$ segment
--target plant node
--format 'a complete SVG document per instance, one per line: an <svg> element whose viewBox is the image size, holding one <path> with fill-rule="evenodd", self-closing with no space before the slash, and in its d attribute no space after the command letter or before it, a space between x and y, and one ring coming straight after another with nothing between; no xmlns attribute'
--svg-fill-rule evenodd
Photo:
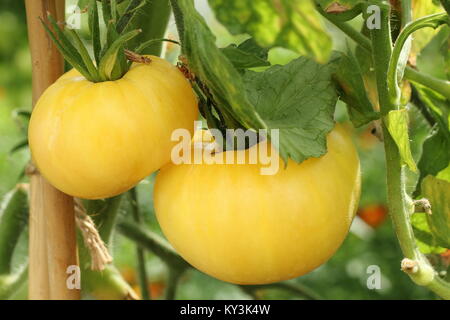
<svg viewBox="0 0 450 320"><path fill-rule="evenodd" d="M406 273L409 274L416 274L419 270L419 265L417 261L406 258L404 258L401 263L401 270Z"/></svg>
<svg viewBox="0 0 450 320"><path fill-rule="evenodd" d="M414 207L414 212L424 212L429 215L432 215L432 208L431 204L428 199L422 198L424 199L415 200L413 201Z"/></svg>

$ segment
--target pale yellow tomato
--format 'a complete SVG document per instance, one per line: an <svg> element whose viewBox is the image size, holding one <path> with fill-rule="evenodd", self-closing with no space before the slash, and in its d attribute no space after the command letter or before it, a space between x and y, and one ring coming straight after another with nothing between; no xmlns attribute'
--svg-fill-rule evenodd
<svg viewBox="0 0 450 320"><path fill-rule="evenodd" d="M154 200L157 217L163 232L180 255L196 268L220 280L240 284L265 284L293 278L307 273L324 263L333 255L345 238L354 217L360 193L360 166L357 151L344 128L339 125L328 135L328 153L320 158L312 158L298 164L290 160L285 170L282 162L279 172L274 175L261 175L261 164L200 164L166 165L157 175L154 193Z"/></svg>
<svg viewBox="0 0 450 320"><path fill-rule="evenodd" d="M152 62L148 64L136 64L119 80L96 83L88 82L75 69L64 75L43 94L32 113L29 129L29 142L34 162L42 174L56 187L66 193L77 197L90 199L107 198L121 193L131 188L142 179L170 161L171 150L175 142L171 142L171 134L175 129L184 128L193 131L194 123L198 116L197 100L189 83L178 69L166 61L157 57L151 56Z"/></svg>

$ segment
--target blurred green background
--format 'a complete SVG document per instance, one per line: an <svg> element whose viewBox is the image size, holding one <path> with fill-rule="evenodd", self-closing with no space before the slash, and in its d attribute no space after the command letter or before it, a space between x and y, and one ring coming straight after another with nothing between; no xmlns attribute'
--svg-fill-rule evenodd
<svg viewBox="0 0 450 320"><path fill-rule="evenodd" d="M400 263L402 256L390 222L386 214L384 158L382 145L370 132L372 128L368 127L355 131L354 137L359 149L362 162L363 184L359 215L349 236L337 253L329 262L307 275L291 281L307 287L324 299L432 299L436 297L430 292L413 284L408 277L400 271ZM11 152L15 146L20 145L26 136L26 122L17 110L31 110L31 66L27 38L24 2L20 0L1 0L0 6L0 198L20 181L24 180L23 171L29 159L29 153L27 149ZM247 299L252 297L238 287L216 280L200 272L191 270L182 277L177 295L177 299ZM127 281L137 288L135 244L117 234L113 251L115 263ZM167 268L159 259L150 253L146 253L146 257L151 293L154 298L161 298L167 280ZM152 203L152 177L141 183L137 189L146 224L152 230L160 232L154 215ZM205 1L199 1L198 6L218 36L220 45L225 45L234 40L214 19ZM427 133L427 126L412 107L411 116L415 129L413 133L414 149L416 159L420 153L420 146ZM379 266L382 274L381 290L370 290L367 286L368 273L367 268L372 265ZM278 290L263 290L256 293L258 298L283 299L296 299L300 297ZM275 63L285 63L297 55L284 49L272 49L271 60ZM25 234L16 254L17 266L26 259L27 238ZM337 49L347 45L340 34L330 27ZM345 108L339 103L336 117L342 121L346 120ZM175 45L166 49L166 56L173 60L177 55ZM126 206L121 211L121 219L129 219ZM169 37L175 37L173 20L169 27ZM16 297L26 298L26 285Z"/></svg>

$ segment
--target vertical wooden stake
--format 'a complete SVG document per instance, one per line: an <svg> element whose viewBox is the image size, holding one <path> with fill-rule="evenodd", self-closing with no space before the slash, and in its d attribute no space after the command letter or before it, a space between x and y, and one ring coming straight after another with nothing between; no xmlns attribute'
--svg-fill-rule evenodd
<svg viewBox="0 0 450 320"><path fill-rule="evenodd" d="M78 265L76 242L76 229L74 212L73 199L54 188L40 174L34 174L31 179L30 228L29 299L51 299L74 300L80 298L80 291L67 286L68 273L66 273L68 266ZM47 13L49 13L60 21L64 18L64 0L25 0L27 16L28 34L32 60L33 100L33 107L44 90L57 80L63 72L63 59L50 39L47 35L38 18L47 19Z"/></svg>

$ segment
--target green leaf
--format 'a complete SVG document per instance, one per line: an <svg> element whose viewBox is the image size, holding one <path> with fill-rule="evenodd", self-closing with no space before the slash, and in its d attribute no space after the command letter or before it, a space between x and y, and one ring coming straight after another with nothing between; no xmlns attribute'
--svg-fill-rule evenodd
<svg viewBox="0 0 450 320"><path fill-rule="evenodd" d="M14 249L21 234L28 221L28 192L22 187L18 186L12 191L5 195L1 202L0 209L0 274L9 274L11 271L11 261Z"/></svg>
<svg viewBox="0 0 450 320"><path fill-rule="evenodd" d="M72 65L76 69L89 81L93 80L93 79L84 64L80 54L78 53L76 49L69 40L64 33L59 27L54 19L50 16L47 16L53 28L54 32L48 26L41 18L41 22L44 28L66 61Z"/></svg>
<svg viewBox="0 0 450 320"><path fill-rule="evenodd" d="M97 2L96 0L90 0L88 8L89 18L89 26L92 38L92 42L95 60L98 67L100 63L101 44L100 35L100 28L98 11Z"/></svg>
<svg viewBox="0 0 450 320"><path fill-rule="evenodd" d="M218 20L227 27L232 34L241 34L246 33L252 36L261 46L269 48L277 46L283 47L294 51L300 54L311 56L322 62L327 61L331 52L332 44L330 37L326 33L319 14L316 12L314 3L310 0L280 0L276 1L270 0L209 0L210 5L215 12Z"/></svg>
<svg viewBox="0 0 450 320"><path fill-rule="evenodd" d="M415 213L411 218L411 223L413 227L414 234L420 251L425 254L439 254L445 252L447 249L439 246L436 240L431 233L427 220L427 213Z"/></svg>
<svg viewBox="0 0 450 320"><path fill-rule="evenodd" d="M422 190L423 194L430 202L432 206L432 215L427 216L427 220L431 231L434 236L439 243L446 248L450 248L450 182L438 179L432 176L427 176L422 182Z"/></svg>
<svg viewBox="0 0 450 320"><path fill-rule="evenodd" d="M418 167L420 171L419 184L426 176L431 175L436 176L440 171L444 169L449 165L450 161L450 140L445 133L442 130L438 129L433 131L429 137L425 141L423 145L423 149L421 159L419 160ZM420 194L420 188L418 188L416 194Z"/></svg>
<svg viewBox="0 0 450 320"><path fill-rule="evenodd" d="M146 4L146 0L130 0L127 7L124 12L120 17L117 23L117 32L120 34L127 31L128 24L129 24L133 17L138 11L141 8Z"/></svg>
<svg viewBox="0 0 450 320"><path fill-rule="evenodd" d="M347 105L350 118L355 127L359 127L379 118L379 113L375 112L372 104L368 96L364 83L362 71L358 61L352 52L348 50L347 54L341 53L335 53L339 60L334 77L341 91L341 98Z"/></svg>
<svg viewBox="0 0 450 320"><path fill-rule="evenodd" d="M223 53L216 45L216 40L206 23L204 19L196 10L192 0L179 0L173 2L174 13L177 18L177 26L180 31L183 53L187 58L190 70L206 85L215 101L221 110L240 122L246 128L262 129L266 128L266 125L257 113L254 107L248 100L243 89L244 85L241 75Z"/></svg>
<svg viewBox="0 0 450 320"><path fill-rule="evenodd" d="M10 155L14 154L14 153L19 151L28 146L28 140L29 139L25 138L21 140L12 147L9 152Z"/></svg>
<svg viewBox="0 0 450 320"><path fill-rule="evenodd" d="M413 19L416 20L425 16L426 16L441 12L443 11L439 4L434 3L434 1L426 0L428 1L420 0L412 0L413 15ZM430 28L425 28L415 32L414 37L412 53L417 54L422 51L422 50L438 31L434 29Z"/></svg>
<svg viewBox="0 0 450 320"><path fill-rule="evenodd" d="M190 69L202 83L206 85L219 111L230 120L226 122L229 129L240 125L248 129L268 129L271 135L270 129L280 129L280 142L272 141L279 149L280 154L285 161L290 157L299 163L309 157L318 157L326 153L326 135L334 128L333 115L337 97L332 79L333 64L322 65L306 57L302 57L285 66L274 66L261 73L247 71L242 75L233 66L224 54L215 46L215 38L202 18L195 9L192 0L178 0L175 12L182 24L183 52L187 58ZM181 23L177 22L179 28Z"/></svg>
<svg viewBox="0 0 450 320"><path fill-rule="evenodd" d="M445 9L449 15L450 17L450 0L441 0L441 3L442 5Z"/></svg>
<svg viewBox="0 0 450 320"><path fill-rule="evenodd" d="M106 38L105 43L100 54L100 60L103 58L106 52L110 47L120 36L116 30L116 28L115 24L113 20L110 20L108 24L107 23Z"/></svg>
<svg viewBox="0 0 450 320"><path fill-rule="evenodd" d="M301 162L310 157L320 157L326 153L326 136L334 126L333 118L337 97L332 80L333 64L322 65L306 57L301 57L284 66L276 65L263 72L247 71L244 76L246 91L250 101L254 106L267 125L269 129L280 129L280 144L279 149L281 157L285 160L289 157L296 161Z"/></svg>
<svg viewBox="0 0 450 320"><path fill-rule="evenodd" d="M415 84L416 89L418 90L419 96L422 101L428 108L430 112L435 119L440 128L445 132L450 130L450 104L448 100L444 97L435 91L423 86ZM450 132L447 132L447 133L450 138Z"/></svg>
<svg viewBox="0 0 450 320"><path fill-rule="evenodd" d="M416 188L415 195L419 195L421 191L421 183L424 178L429 175L435 176L442 170L449 166L450 160L450 130L450 105L446 99L432 90L416 84L415 86L421 100L428 109L433 117L436 121L436 125L432 130L429 136L425 141L423 145L422 155L418 163L418 168L420 171L420 176Z"/></svg>
<svg viewBox="0 0 450 320"><path fill-rule="evenodd" d="M450 26L443 26L438 33L421 52L417 59L417 66L419 70L424 70L428 74L437 78L444 79L450 79L450 52L449 48L450 38Z"/></svg>
<svg viewBox="0 0 450 320"><path fill-rule="evenodd" d="M65 32L71 36L77 47L78 51L82 58L83 62L94 81L98 81L99 80L99 76L98 71L93 62L85 46L76 31L70 29L65 31Z"/></svg>
<svg viewBox="0 0 450 320"><path fill-rule="evenodd" d="M101 0L101 6L103 17L103 21L105 26L108 26L110 21L112 20L112 5L113 1L115 4L115 1L103 0Z"/></svg>
<svg viewBox="0 0 450 320"><path fill-rule="evenodd" d="M270 66L270 62L268 60L268 50L264 48L261 48L252 38L245 41L238 46L233 44L225 48L221 49L236 69L244 69L267 66Z"/></svg>
<svg viewBox="0 0 450 320"><path fill-rule="evenodd" d="M417 172L417 167L412 155L411 150L408 128L409 120L408 113L407 109L403 109L399 110L394 110L390 112L387 116L387 127L399 150L400 155L402 160L409 168L412 172Z"/></svg>
<svg viewBox="0 0 450 320"><path fill-rule="evenodd" d="M444 180L450 182L450 163L445 169L439 172L436 176L439 179Z"/></svg>

